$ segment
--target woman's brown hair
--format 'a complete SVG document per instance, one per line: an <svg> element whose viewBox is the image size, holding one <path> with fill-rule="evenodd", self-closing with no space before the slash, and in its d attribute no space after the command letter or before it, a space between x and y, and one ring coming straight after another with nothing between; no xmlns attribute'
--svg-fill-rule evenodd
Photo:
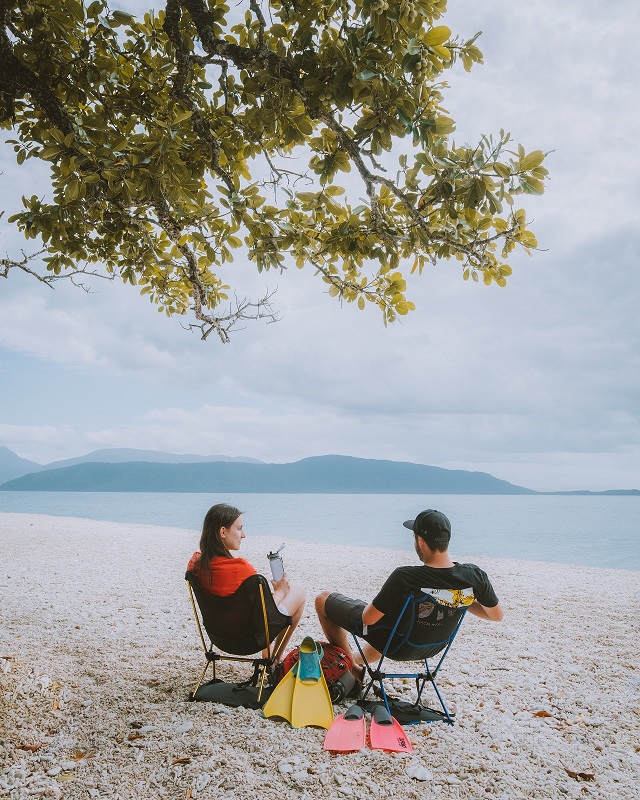
<svg viewBox="0 0 640 800"><path fill-rule="evenodd" d="M221 503L211 507L205 516L199 545L201 554L198 561L201 575L206 579L210 578L210 562L212 558L218 557L233 558L221 537L221 528L230 528L242 513L239 509L227 504Z"/></svg>

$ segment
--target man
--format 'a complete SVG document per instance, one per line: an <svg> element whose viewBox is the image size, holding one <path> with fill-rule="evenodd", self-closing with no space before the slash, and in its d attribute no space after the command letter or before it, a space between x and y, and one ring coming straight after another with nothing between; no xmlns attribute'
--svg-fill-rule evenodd
<svg viewBox="0 0 640 800"><path fill-rule="evenodd" d="M413 531L415 551L423 565L400 567L393 571L378 594L370 604L326 591L316 597L316 609L320 623L329 641L351 654L354 662L354 676L361 681L365 669L355 662L349 643L348 633L354 633L368 642L363 648L368 662L380 658L380 651L388 635L388 628L376 636L375 624L383 620L383 624L394 624L409 593L427 589L471 590L475 598L467 611L482 619L499 622L503 617L503 612L486 573L475 565L452 562L447 551L451 534L450 520L438 510L429 509L420 513L415 519L404 522L404 526Z"/></svg>

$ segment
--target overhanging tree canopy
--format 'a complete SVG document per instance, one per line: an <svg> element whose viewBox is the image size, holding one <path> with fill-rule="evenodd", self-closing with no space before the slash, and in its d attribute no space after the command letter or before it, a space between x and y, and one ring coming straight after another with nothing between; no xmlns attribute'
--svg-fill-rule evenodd
<svg viewBox="0 0 640 800"><path fill-rule="evenodd" d="M543 193L545 153L509 146L509 135L483 136L477 146L455 146L450 138L455 124L442 109L443 74L459 59L467 70L483 58L473 39L461 41L440 21L447 0L248 0L240 11L216 0L166 0L163 10L147 12L142 19L109 8L103 0L0 0L0 125L14 131L11 141L21 165L33 157L50 163L52 198L23 198L24 210L10 218L28 238L42 242L43 271L33 269L33 256L2 260L3 276L20 267L47 281L78 274L93 264L141 288L167 314L188 314L205 338L214 330L224 342L238 319L272 314L268 298L226 306L228 288L216 273L225 262L248 258L261 270L285 268L287 261L316 269L332 295L363 308L368 301L380 306L385 324L412 310L402 270L418 270L440 259L457 259L464 277L504 286L511 271L505 261L516 246L537 247L523 210L514 208L514 195Z"/></svg>

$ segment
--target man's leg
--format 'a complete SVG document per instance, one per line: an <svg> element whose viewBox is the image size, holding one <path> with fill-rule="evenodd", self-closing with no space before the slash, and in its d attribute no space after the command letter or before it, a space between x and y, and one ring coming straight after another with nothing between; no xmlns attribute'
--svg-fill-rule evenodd
<svg viewBox="0 0 640 800"><path fill-rule="evenodd" d="M368 663L373 665L375 661L378 662L382 656L379 650L378 650L368 643L366 641L362 648L365 657ZM358 661L361 662L362 660L358 652Z"/></svg>
<svg viewBox="0 0 640 800"><path fill-rule="evenodd" d="M350 636L347 630L328 618L325 607L327 598L333 593L326 590L316 597L315 604L316 612L321 626L329 642L342 648L350 657L353 664L352 673L356 679L362 682L364 675L364 669L361 664L361 660L358 652L357 660L350 646Z"/></svg>

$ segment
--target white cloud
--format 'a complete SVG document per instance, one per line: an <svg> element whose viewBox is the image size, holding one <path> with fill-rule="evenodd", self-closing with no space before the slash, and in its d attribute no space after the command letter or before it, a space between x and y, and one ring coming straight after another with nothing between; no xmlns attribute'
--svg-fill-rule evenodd
<svg viewBox="0 0 640 800"><path fill-rule="evenodd" d="M487 470L507 480L542 489L640 487L639 397L640 347L637 211L640 166L635 155L640 109L636 101L638 76L628 32L639 27L640 5L620 0L612 3L490 0L481 4L449 2L448 25L469 35L483 29L479 44L487 62L469 75L457 70L445 104L459 123L459 142L505 127L528 148L556 149L549 159L552 180L546 195L526 202L544 252L517 257L508 289L462 284L456 264L442 264L409 281L417 312L385 332L375 310L340 309L324 292L323 282L306 272L260 275L239 260L225 270L240 292L256 297L279 284L275 300L284 317L278 325L250 325L225 348L212 340L205 344L157 312L130 287L96 284L97 294L88 296L67 286L52 292L27 279L9 280L0 295L0 342L11 366L19 353L24 367L13 383L2 381L0 443L37 460L54 460L101 447L128 446L181 452L242 454L276 462L329 452ZM39 403L27 389L47 368L58 376ZM26 174L8 163L0 204ZM5 233L3 249L19 240Z"/></svg>
<svg viewBox="0 0 640 800"><path fill-rule="evenodd" d="M82 452L85 444L85 438L71 425L13 425L0 423L0 442L23 458L42 464L46 464L52 460L51 453L61 454L55 459L74 456Z"/></svg>

